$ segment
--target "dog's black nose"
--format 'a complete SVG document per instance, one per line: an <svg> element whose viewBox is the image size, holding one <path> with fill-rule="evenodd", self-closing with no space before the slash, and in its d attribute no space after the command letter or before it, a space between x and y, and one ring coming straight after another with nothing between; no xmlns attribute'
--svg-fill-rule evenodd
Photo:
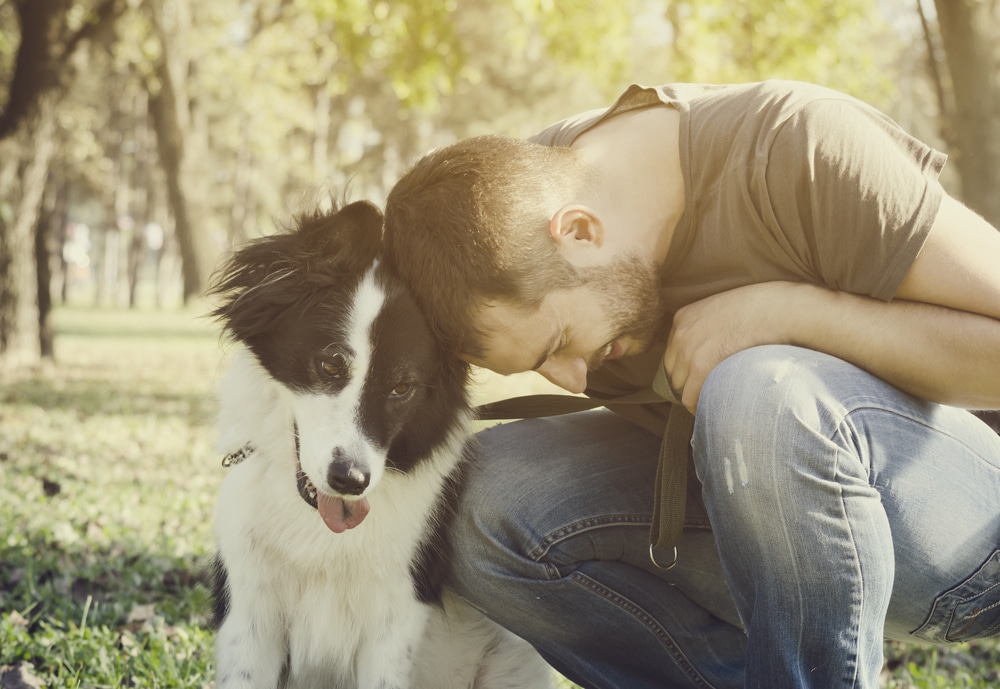
<svg viewBox="0 0 1000 689"><path fill-rule="evenodd" d="M328 468L327 479L330 486L333 490L343 495L360 495L368 487L370 480L370 474L360 468L356 462L345 456L342 450L338 448L334 451L332 460Z"/></svg>

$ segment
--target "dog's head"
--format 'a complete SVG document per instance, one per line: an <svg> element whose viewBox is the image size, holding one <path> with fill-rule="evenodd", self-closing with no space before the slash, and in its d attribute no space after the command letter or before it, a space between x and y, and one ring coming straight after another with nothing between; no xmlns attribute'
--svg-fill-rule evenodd
<svg viewBox="0 0 1000 689"><path fill-rule="evenodd" d="M387 471L409 471L447 439L466 404L465 389L467 366L442 354L408 290L378 261L382 216L377 208L366 202L355 202L330 212L299 216L292 230L256 240L234 253L215 281L212 292L223 299L214 313L230 336L244 345L278 386L295 422L287 433L294 433L298 467L290 467L290 480L296 480L303 500L318 508L328 527L337 532L357 526L369 512L368 496Z"/></svg>

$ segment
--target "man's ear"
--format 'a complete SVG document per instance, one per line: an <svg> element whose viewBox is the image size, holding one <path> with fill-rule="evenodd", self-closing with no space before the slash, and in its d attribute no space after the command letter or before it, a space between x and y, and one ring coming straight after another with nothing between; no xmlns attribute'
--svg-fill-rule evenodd
<svg viewBox="0 0 1000 689"><path fill-rule="evenodd" d="M550 220L549 233L563 252L570 252L582 249L595 248L601 248L604 243L604 227L596 213L589 207L577 204L567 204L556 211Z"/></svg>

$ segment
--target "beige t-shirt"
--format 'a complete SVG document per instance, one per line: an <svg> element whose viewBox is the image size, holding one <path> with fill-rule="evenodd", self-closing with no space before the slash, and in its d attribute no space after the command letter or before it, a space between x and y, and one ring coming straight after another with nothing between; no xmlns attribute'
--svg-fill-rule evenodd
<svg viewBox="0 0 1000 689"><path fill-rule="evenodd" d="M583 113L548 127L531 140L545 145L568 146L586 130L617 114L646 107L675 107L680 113L680 164L684 180L686 205L661 271L667 318L684 305L742 285L777 280L809 282L890 301L920 249L936 215L944 191L936 180L947 158L907 134L885 115L850 96L818 86L786 80L736 85L675 84L656 87L630 86L611 108ZM645 354L610 362L588 377L589 391L604 394L624 394L649 385L666 345L661 341ZM652 431L662 433L667 409L657 405L626 414Z"/></svg>

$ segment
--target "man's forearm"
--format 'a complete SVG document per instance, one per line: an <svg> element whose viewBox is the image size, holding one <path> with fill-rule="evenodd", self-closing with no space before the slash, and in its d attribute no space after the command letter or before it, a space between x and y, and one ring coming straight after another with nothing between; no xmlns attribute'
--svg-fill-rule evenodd
<svg viewBox="0 0 1000 689"><path fill-rule="evenodd" d="M931 401L968 408L1000 408L1000 320L929 304L903 301L886 302L808 285L793 285L786 313L794 321L790 329L790 343L824 352L853 363L907 392Z"/></svg>

